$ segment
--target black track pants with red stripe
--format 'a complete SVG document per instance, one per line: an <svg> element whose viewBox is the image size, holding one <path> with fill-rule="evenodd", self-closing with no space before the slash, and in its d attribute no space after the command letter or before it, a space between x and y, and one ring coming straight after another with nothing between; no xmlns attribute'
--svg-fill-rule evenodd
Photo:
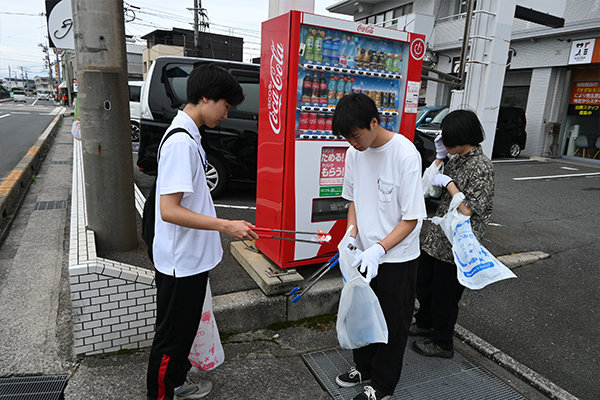
<svg viewBox="0 0 600 400"><path fill-rule="evenodd" d="M173 399L175 388L182 385L191 366L188 356L196 334L201 317L203 304L207 286L208 272L187 277L179 278L163 274L155 270L155 279L157 290L157 302L155 334L150 354L147 376L147 400L168 400Z"/></svg>

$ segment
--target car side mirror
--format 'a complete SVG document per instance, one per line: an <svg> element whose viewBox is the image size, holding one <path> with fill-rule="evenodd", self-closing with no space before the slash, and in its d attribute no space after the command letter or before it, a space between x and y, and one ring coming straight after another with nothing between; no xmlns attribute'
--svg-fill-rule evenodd
<svg viewBox="0 0 600 400"><path fill-rule="evenodd" d="M430 123L433 119L434 118L428 117L425 119L425 123Z"/></svg>

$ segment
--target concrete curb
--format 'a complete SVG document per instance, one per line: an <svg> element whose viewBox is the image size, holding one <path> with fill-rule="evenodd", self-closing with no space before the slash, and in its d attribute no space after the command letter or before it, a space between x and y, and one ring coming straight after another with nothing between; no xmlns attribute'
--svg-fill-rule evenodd
<svg viewBox="0 0 600 400"><path fill-rule="evenodd" d="M21 203L31 184L33 177L39 169L57 133L63 119L63 112L57 114L51 123L41 135L23 158L0 185L0 243L4 240L13 221Z"/></svg>
<svg viewBox="0 0 600 400"><path fill-rule="evenodd" d="M560 400L575 400L579 399L539 374L514 359L505 353L486 342L461 326L455 325L455 336L470 346L481 354L495 362L502 367L523 380L550 398Z"/></svg>

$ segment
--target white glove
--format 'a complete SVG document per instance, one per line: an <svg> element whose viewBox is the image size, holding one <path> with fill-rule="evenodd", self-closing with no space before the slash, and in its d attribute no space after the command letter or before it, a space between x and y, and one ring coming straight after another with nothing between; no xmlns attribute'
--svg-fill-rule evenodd
<svg viewBox="0 0 600 400"><path fill-rule="evenodd" d="M435 138L434 142L436 150L436 159L438 159L442 160L446 158L448 154L448 152L442 141L442 137L441 133Z"/></svg>
<svg viewBox="0 0 600 400"><path fill-rule="evenodd" d="M357 248L356 242L356 238L355 237L349 236L348 246L347 246L349 250L353 250Z"/></svg>
<svg viewBox="0 0 600 400"><path fill-rule="evenodd" d="M385 253L385 250L381 244L377 243L367 249L357 257L351 267L355 267L360 264L359 271L364 274L366 270L366 280L369 282L377 275L378 271L378 267L381 259Z"/></svg>
<svg viewBox="0 0 600 400"><path fill-rule="evenodd" d="M449 183L453 180L448 176L440 173L440 174L435 175L432 181L431 185L433 186L446 188Z"/></svg>

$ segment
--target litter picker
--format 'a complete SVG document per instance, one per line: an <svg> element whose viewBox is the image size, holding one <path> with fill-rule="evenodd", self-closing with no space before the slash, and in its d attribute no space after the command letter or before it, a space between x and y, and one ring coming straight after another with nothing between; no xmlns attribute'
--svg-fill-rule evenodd
<svg viewBox="0 0 600 400"><path fill-rule="evenodd" d="M293 241L317 244L324 244L328 243L331 239L331 234L319 230L316 232L309 232L286 230L267 228L253 227L255 228L251 228L258 234L259 238L265 238L281 240ZM272 235L273 232L282 233L290 233L296 235L311 235L308 239L281 237L283 236L276 236Z"/></svg>
<svg viewBox="0 0 600 400"><path fill-rule="evenodd" d="M292 295L297 294L290 300L294 303L300 300L300 298L312 288L312 286L330 270L334 268L339 262L339 253L337 253L314 273L309 277L305 279L302 283L291 290L287 295Z"/></svg>

